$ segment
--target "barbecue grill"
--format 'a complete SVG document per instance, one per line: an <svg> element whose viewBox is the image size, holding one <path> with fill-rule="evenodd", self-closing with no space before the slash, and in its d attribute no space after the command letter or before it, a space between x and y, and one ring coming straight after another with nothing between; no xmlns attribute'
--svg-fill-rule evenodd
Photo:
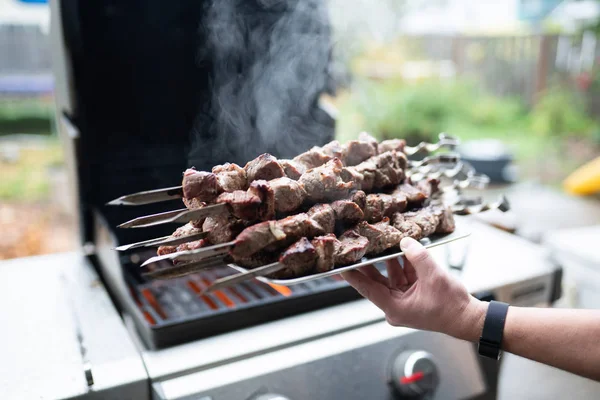
<svg viewBox="0 0 600 400"><path fill-rule="evenodd" d="M330 43L325 3L308 0L298 23L306 29L304 38L293 38L298 51L306 50L306 35L317 34L319 41L310 41L312 63L299 65L313 78L306 86L293 81L285 89L290 96L309 97L309 107L293 111L291 130L275 135L261 135L268 128L257 116L269 97L248 104L253 113L244 127L247 140L240 142L231 124L220 119L228 105L219 102L223 81L215 78L226 53L215 39L209 17L224 10L211 8L211 2L183 1L174 4L158 1L102 2L55 2L52 6L53 29L52 34L60 130L67 152L79 218L82 250L107 289L143 359L154 399L286 398L268 394L275 391L294 398L376 398L388 398L390 392L382 374L388 375L387 350L390 358L410 349L425 349L445 367L459 360L465 373L443 372L439 397L494 396L497 365L482 367L471 345L425 332L386 329L382 314L365 301L337 275L292 286L282 286L251 279L219 291L203 292L216 279L235 273L231 268L209 269L175 279L160 281L150 280L140 273L140 266L151 254L147 248L117 253L115 246L170 235L173 225L159 225L143 229L120 229L116 226L135 217L181 207L181 199L131 208L107 206L108 202L125 194L180 185L182 171L191 166L204 170L223 162L242 163L266 151L284 159L333 140L334 120L319 106L318 95L333 90L328 68ZM237 76L247 77L268 49L252 33L266 31L299 7L300 1L225 2L251 30L241 37L248 53L232 54ZM554 269L542 263L520 287L522 304L550 302L554 296ZM479 295L509 301L521 278L516 281L469 286ZM302 379L316 379L320 370L327 377L311 383L316 391L303 389ZM343 387L358 376L365 385L362 389ZM219 137L231 139L225 152ZM88 380L88 393L94 392L93 379ZM94 363L85 374L93 377ZM346 372L336 370L344 366L351 368Z"/></svg>
<svg viewBox="0 0 600 400"><path fill-rule="evenodd" d="M247 283L229 291L198 297L197 293L217 276L209 272L193 277L162 284L147 282L138 273L141 258L135 253L119 257L118 267L109 251L116 245L167 235L172 232L172 225L138 230L114 229L117 225L138 215L140 208L108 207L107 202L126 193L173 186L180 184L182 171L191 166L208 169L216 163L228 161L242 163L247 155L243 144L231 149L228 160L215 154L210 158L197 159L192 153L195 139L210 142L211 130L203 131L203 119L216 119L220 111L211 94L219 90L214 81L215 56L211 49L210 33L200 28L208 25L205 9L210 3L188 1L176 6L167 6L161 2L136 2L125 4L61 4L64 39L72 72L65 84L72 89L68 108L61 97L61 120L69 132L78 187L82 245L99 249L106 246L109 261L98 258L98 268L122 308L132 314L149 347L161 347L258 323L275 318L358 298L354 291L338 280L333 279L292 289L275 288L256 282ZM312 131L304 146L322 145L333 138L333 120L319 108L316 100L303 118L312 121L297 128ZM308 148L277 150L281 135L255 148L252 157L269 150L280 158ZM254 14L266 27L278 12L258 2L243 11ZM141 206L142 213L152 213L181 207L181 200L164 204ZM319 92L329 91L328 74L317 64L310 73L321 76L324 83ZM248 59L241 67L243 74L248 74L255 60ZM307 18L319 18L323 11L320 5ZM257 133L257 126L249 125L254 131L246 132L249 142ZM226 136L228 127L216 124L215 130ZM291 95L304 96L304 88L295 88ZM141 18L133 33L130 18ZM196 55L202 51L207 51L200 62ZM128 31L132 34L125 38L120 36ZM319 46L329 47L325 39ZM319 32L326 40L328 34Z"/></svg>

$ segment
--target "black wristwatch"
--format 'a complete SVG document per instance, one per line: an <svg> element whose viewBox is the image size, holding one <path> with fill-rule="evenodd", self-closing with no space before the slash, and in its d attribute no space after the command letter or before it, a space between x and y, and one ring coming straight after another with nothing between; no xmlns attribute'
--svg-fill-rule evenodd
<svg viewBox="0 0 600 400"><path fill-rule="evenodd" d="M509 304L495 301L490 301L486 315L482 332L479 342L478 353L482 356L498 360L500 359L502 342L504 327L509 306Z"/></svg>

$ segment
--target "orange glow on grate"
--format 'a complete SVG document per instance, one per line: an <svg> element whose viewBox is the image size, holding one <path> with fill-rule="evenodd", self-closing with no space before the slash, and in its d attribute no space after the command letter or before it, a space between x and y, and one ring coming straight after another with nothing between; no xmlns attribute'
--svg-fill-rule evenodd
<svg viewBox="0 0 600 400"><path fill-rule="evenodd" d="M155 319L151 316L151 314L146 311L144 311L143 314L145 318L150 325L155 325L156 323Z"/></svg>
<svg viewBox="0 0 600 400"><path fill-rule="evenodd" d="M161 318L165 319L167 318L166 314L154 296L149 289L142 289L142 293L144 297L157 313Z"/></svg>
<svg viewBox="0 0 600 400"><path fill-rule="evenodd" d="M286 297L288 297L292 294L292 290L288 287L280 285L269 283L270 286L275 290L282 295Z"/></svg>

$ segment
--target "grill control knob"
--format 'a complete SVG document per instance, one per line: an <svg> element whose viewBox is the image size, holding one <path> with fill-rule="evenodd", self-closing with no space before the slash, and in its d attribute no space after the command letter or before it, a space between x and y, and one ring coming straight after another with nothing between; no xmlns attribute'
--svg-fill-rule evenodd
<svg viewBox="0 0 600 400"><path fill-rule="evenodd" d="M393 361L391 371L391 385L401 398L426 398L434 393L439 383L438 370L430 353L423 351L406 351L402 353Z"/></svg>

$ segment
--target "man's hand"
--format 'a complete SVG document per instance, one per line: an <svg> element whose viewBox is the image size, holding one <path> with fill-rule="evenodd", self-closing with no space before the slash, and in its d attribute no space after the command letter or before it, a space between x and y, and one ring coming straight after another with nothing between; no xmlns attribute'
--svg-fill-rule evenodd
<svg viewBox="0 0 600 400"><path fill-rule="evenodd" d="M424 247L414 239L404 238L400 244L405 256L402 268L398 259L387 261L388 278L384 277L373 265L342 273L343 278L364 297L370 300L385 313L387 322L395 326L402 326L440 332L469 341L477 341L483 326L487 305L471 296L462 284L454 279L437 265Z"/></svg>

